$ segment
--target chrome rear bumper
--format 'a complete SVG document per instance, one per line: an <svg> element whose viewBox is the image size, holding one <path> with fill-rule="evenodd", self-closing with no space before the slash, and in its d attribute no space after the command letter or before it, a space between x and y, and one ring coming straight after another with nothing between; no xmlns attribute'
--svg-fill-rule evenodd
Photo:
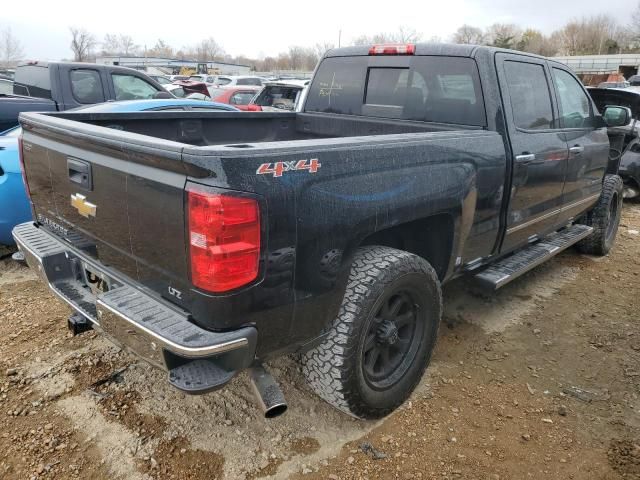
<svg viewBox="0 0 640 480"><path fill-rule="evenodd" d="M256 328L246 327L228 332L212 332L201 328L190 321L187 313L148 292L143 287L113 271L30 222L16 226L13 231L14 238L28 265L37 272L53 293L91 321L95 327L115 343L129 349L150 363L169 372L169 382L181 390L191 393L203 393L220 387L229 381L237 371L248 367L254 359L257 335ZM96 294L85 282L83 273L86 266L98 274L109 286L108 291Z"/></svg>

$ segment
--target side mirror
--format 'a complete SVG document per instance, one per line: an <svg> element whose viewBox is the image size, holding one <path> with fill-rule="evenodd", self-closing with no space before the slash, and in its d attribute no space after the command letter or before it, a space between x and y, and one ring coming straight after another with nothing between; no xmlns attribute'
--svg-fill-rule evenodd
<svg viewBox="0 0 640 480"><path fill-rule="evenodd" d="M608 128L609 127L620 127L628 125L631 121L632 117L632 113L631 109L627 107L615 106L607 106L603 113L603 118Z"/></svg>

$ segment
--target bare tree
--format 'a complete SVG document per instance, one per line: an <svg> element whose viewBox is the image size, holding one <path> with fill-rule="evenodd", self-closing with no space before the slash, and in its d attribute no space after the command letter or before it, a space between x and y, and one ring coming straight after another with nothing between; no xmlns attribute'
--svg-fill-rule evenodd
<svg viewBox="0 0 640 480"><path fill-rule="evenodd" d="M24 51L20 42L13 34L11 27L7 26L0 31L0 64L4 67L11 67L16 65L24 56Z"/></svg>
<svg viewBox="0 0 640 480"><path fill-rule="evenodd" d="M90 57L93 53L93 49L96 45L95 37L84 28L70 27L70 31L72 36L72 40L70 46L73 52L75 61L82 62L88 61Z"/></svg>
<svg viewBox="0 0 640 480"><path fill-rule="evenodd" d="M102 43L101 54L106 56L113 55L118 55L120 52L120 46L118 36L114 34L106 34Z"/></svg>
<svg viewBox="0 0 640 480"><path fill-rule="evenodd" d="M480 28L475 27L465 24L458 28L456 32L453 34L452 39L453 43L462 44L481 45L485 43L485 36L483 32Z"/></svg>
<svg viewBox="0 0 640 480"><path fill-rule="evenodd" d="M217 43L213 37L209 37L209 38L202 40L195 48L197 60L202 61L211 61L219 59L223 56L225 52L221 45Z"/></svg>
<svg viewBox="0 0 640 480"><path fill-rule="evenodd" d="M409 27L403 26L399 26L396 32L391 34L393 41L399 43L414 43L418 42L422 39L422 35L414 29Z"/></svg>
<svg viewBox="0 0 640 480"><path fill-rule="evenodd" d="M119 46L121 54L126 56L133 55L137 55L140 49L139 45L135 44L131 36L121 34L119 37Z"/></svg>
<svg viewBox="0 0 640 480"><path fill-rule="evenodd" d="M318 60L323 57L326 52L336 47L335 46L334 44L330 42L325 42L323 43L316 43L313 48L315 52L316 56Z"/></svg>
<svg viewBox="0 0 640 480"><path fill-rule="evenodd" d="M171 58L173 57L175 53L174 49L163 40L162 39L158 39L155 45L150 49L146 51L146 56L158 57Z"/></svg>
<svg viewBox="0 0 640 480"><path fill-rule="evenodd" d="M352 44L355 45L365 45L391 43L415 43L420 41L423 36L414 29L404 26L400 26L395 32L381 32L370 36L366 35L362 35L353 39Z"/></svg>
<svg viewBox="0 0 640 480"><path fill-rule="evenodd" d="M559 43L560 51L565 54L570 55L582 55L612 53L617 53L621 50L629 45L629 36L625 28L621 27L612 17L605 15L598 15L569 22L561 29L552 35Z"/></svg>

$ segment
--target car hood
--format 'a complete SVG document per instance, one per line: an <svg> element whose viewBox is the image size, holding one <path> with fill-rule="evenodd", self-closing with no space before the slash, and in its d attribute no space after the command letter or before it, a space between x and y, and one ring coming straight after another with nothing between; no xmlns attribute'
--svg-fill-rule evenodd
<svg viewBox="0 0 640 480"><path fill-rule="evenodd" d="M14 137L4 138L0 136L0 166L1 170L7 173L20 173L20 169L18 147L18 139Z"/></svg>

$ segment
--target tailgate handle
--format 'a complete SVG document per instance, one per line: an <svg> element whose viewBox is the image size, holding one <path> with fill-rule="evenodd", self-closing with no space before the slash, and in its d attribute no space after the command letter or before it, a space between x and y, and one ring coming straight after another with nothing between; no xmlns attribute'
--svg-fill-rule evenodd
<svg viewBox="0 0 640 480"><path fill-rule="evenodd" d="M92 181L91 164L86 161L72 158L67 158L68 175L71 182L74 183L87 190L92 190Z"/></svg>

